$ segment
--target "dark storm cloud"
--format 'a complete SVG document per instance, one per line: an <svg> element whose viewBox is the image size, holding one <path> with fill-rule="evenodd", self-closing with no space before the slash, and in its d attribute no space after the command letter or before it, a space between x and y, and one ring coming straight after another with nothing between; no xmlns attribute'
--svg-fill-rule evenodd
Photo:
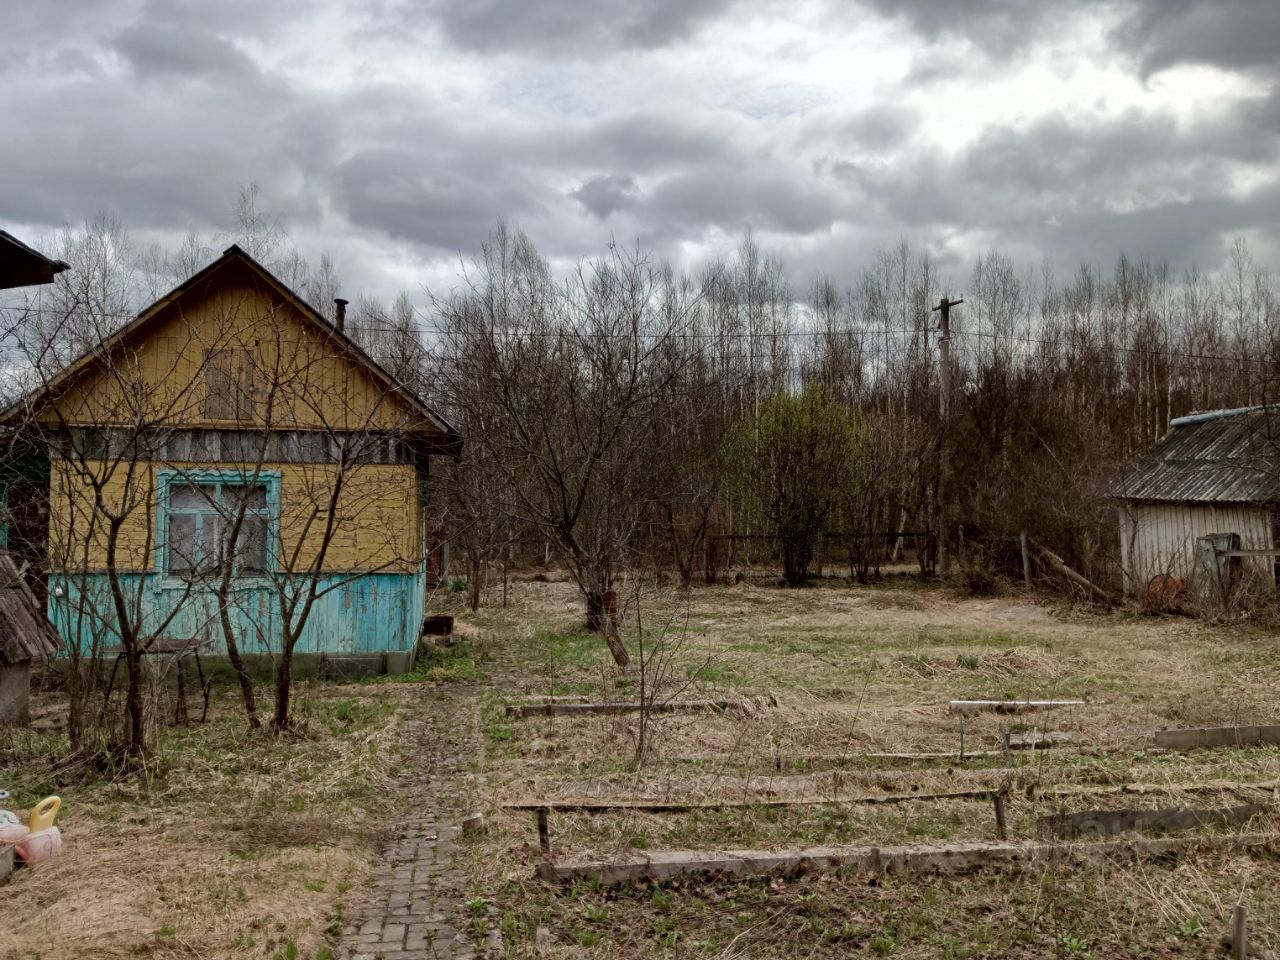
<svg viewBox="0 0 1280 960"><path fill-rule="evenodd" d="M993 55L1006 56L1025 49L1039 39L1046 23L1057 21L1081 7L1102 6L1105 0L965 0L862 0L865 7L886 18L897 19L931 42L962 39Z"/></svg>
<svg viewBox="0 0 1280 960"><path fill-rule="evenodd" d="M1280 3L1192 3L1187 0L865 0L856 9L833 0L814 32L810 6L794 9L776 0L599 0L378 0L308 4L254 0L66 0L57 10L19 3L0 31L0 125L21 135L0 139L0 220L55 228L109 209L130 226L157 232L227 228L239 186L257 181L263 202L304 243L335 242L373 276L381 259L432 265L475 250L499 218L520 222L547 253L564 261L600 252L610 238L649 246L657 256L702 256L749 226L795 264L798 283L814 268L846 273L902 235L957 258L965 244L995 244L1035 260L1109 259L1117 249L1210 266L1225 237L1243 229L1277 233L1280 91L1269 46L1280 31ZM1057 70L1055 43L1078 37L1092 67L1116 66L1133 78L1182 64L1210 63L1237 76L1217 97L1158 107L1160 83L1124 95L1144 106L1119 115L1102 106L1002 112L972 101L1014 77L1024 62ZM804 57L855 48L869 22L882 34L885 18L896 20L906 74L806 75ZM939 113L925 88L976 118L948 143L953 118ZM316 28L325 21L344 24L341 37Z"/></svg>
<svg viewBox="0 0 1280 960"><path fill-rule="evenodd" d="M130 27L120 32L115 39L114 46L130 63L136 73L142 76L186 76L205 75L222 79L257 78L260 72L253 60L226 39L176 24L160 24L148 23Z"/></svg>
<svg viewBox="0 0 1280 960"><path fill-rule="evenodd" d="M1047 31L1059 29L1073 17L1118 17L1112 39L1117 54L1136 56L1146 74L1183 63L1204 63L1229 68L1260 67L1273 72L1280 69L1276 48L1280 40L1280 2L1273 0L995 0L862 0L865 6L881 16L905 23L916 33L941 47L914 67L915 80L941 79L964 64L957 58L948 64L945 43L952 38L967 41L992 56L1008 57L1044 40Z"/></svg>
<svg viewBox="0 0 1280 960"><path fill-rule="evenodd" d="M1263 68L1274 75L1280 71L1280 4L1274 0L1218 0L1214 2L1187 0L1147 0L1137 5L1120 30L1118 38L1122 48L1141 49L1143 71L1149 73L1182 63L1204 63L1229 68Z"/></svg>
<svg viewBox="0 0 1280 960"><path fill-rule="evenodd" d="M636 199L637 191L635 179L629 175L619 174L609 174L589 178L576 189L570 192L570 196L579 201L583 207L599 219L605 219L614 212L632 205Z"/></svg>
<svg viewBox="0 0 1280 960"><path fill-rule="evenodd" d="M1248 121L1249 107L1193 124L1180 124L1173 114L1132 112L1100 121L1051 114L1023 127L991 126L954 158L923 154L906 163L834 161L825 172L861 195L863 210L884 224L899 224L904 231L925 235L969 230L993 235L1023 250L1042 251L1060 262L1113 257L1119 250L1180 264L1213 262L1225 233L1256 227L1276 228L1275 176L1248 195L1233 189L1233 172L1243 169L1275 170L1280 163L1280 138L1259 135Z"/></svg>
<svg viewBox="0 0 1280 960"><path fill-rule="evenodd" d="M500 218L518 219L537 214L542 208L536 185L525 183L517 170L473 156L468 163L456 156L442 162L439 157L386 149L361 151L337 167L332 187L334 201L353 224L449 253L475 248Z"/></svg>
<svg viewBox="0 0 1280 960"><path fill-rule="evenodd" d="M651 49L689 38L690 34L734 4L732 0L545 0L433 0L408 6L415 15L424 12L435 17L449 38L464 48L483 51L510 50L526 53L537 50L571 51L588 55L602 54L621 48Z"/></svg>

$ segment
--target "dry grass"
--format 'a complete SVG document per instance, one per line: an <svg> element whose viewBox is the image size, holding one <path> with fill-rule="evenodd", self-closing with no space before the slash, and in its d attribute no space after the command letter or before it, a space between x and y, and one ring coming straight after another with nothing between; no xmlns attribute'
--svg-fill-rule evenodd
<svg viewBox="0 0 1280 960"><path fill-rule="evenodd" d="M554 930L552 956L663 957L990 956L1202 956L1212 951L1238 897L1250 904L1259 945L1280 947L1277 861L1270 852L1207 854L1156 863L1058 869L1029 874L872 880L837 876L739 882L693 881L623 890L555 889L531 879L539 854L532 814L495 809L502 803L551 798L642 798L706 803L783 797L832 801L797 807L754 806L674 812L552 813L553 850L563 856L631 856L646 850L901 843L994 838L994 820L988 800L947 800L868 806L838 802L850 796L1004 788L1010 791L1010 827L1015 837L1035 836L1040 816L1098 808L1220 807L1275 800L1280 751L1274 747L1182 754L1151 750L1149 733L1157 727L1274 722L1280 652L1263 633L1180 620L1060 609L1012 598L963 599L905 581L886 587L823 586L790 592L761 582L648 596L643 603L649 624L673 615L686 627L680 659L696 677L692 696L774 694L779 706L762 712L662 716L644 768L633 763L635 716L505 719L502 705L542 694L579 694L607 700L634 698L633 685L611 668L600 640L582 632L580 603L570 584L516 583L511 606L463 617L481 637L496 679L486 711L489 833L463 847L478 890L497 891L510 956L533 956L533 929L543 923ZM945 709L950 698L1086 698L1090 705L1030 717L982 715L966 721L966 749L991 753L969 761L872 759L867 753L959 752L959 720ZM1001 727L1071 731L1076 744L1001 756ZM1267 814L1247 829L1272 829L1275 818ZM1115 793L1124 784L1147 785L1146 793Z"/></svg>
<svg viewBox="0 0 1280 960"><path fill-rule="evenodd" d="M220 693L207 726L156 729L154 749L143 771L111 777L54 761L67 750L61 733L8 733L0 743L6 782L20 805L56 791L63 799L64 855L47 864L17 872L0 890L0 957L22 959L146 957L253 958L325 956L328 926L339 916L348 894L363 883L372 869L372 853L388 827L382 797L391 786L397 722L404 700L394 687L320 686L304 692L298 711L308 719L304 736L283 740L249 733L230 691Z"/></svg>

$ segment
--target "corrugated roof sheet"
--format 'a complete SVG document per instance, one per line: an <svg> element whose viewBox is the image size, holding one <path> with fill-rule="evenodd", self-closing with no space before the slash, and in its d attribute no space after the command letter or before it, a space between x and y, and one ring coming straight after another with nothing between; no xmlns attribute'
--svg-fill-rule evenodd
<svg viewBox="0 0 1280 960"><path fill-rule="evenodd" d="M60 640L54 628L47 619L12 558L6 553L0 551L0 663L18 663L51 655L59 648Z"/></svg>
<svg viewBox="0 0 1280 960"><path fill-rule="evenodd" d="M1256 407L1213 412L1172 421L1170 430L1117 482L1112 495L1122 499L1183 502L1280 502L1280 407Z"/></svg>

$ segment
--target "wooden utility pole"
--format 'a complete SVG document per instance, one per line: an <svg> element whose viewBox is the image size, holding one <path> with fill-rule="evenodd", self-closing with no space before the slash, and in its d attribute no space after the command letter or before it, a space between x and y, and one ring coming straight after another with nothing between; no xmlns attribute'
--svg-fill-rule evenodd
<svg viewBox="0 0 1280 960"><path fill-rule="evenodd" d="M963 299L951 300L944 296L932 311L940 314L939 332L940 370L940 426L941 432L939 473L937 486L938 534L938 549L939 573L944 576L950 572L952 558L948 542L950 527L949 477L950 469L950 404L952 388L952 377L950 339L950 308L963 303Z"/></svg>

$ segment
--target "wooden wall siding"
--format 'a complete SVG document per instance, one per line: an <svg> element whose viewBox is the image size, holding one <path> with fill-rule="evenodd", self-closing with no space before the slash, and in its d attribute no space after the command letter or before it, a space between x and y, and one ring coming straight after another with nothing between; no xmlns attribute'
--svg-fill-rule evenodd
<svg viewBox="0 0 1280 960"><path fill-rule="evenodd" d="M1128 573L1130 589L1140 591L1157 575L1166 574L1190 579L1192 574L1196 539L1215 533L1238 533L1244 549L1272 549L1271 511L1264 507L1228 504L1134 504L1120 511L1122 563ZM1244 558L1244 564L1251 574L1267 578L1272 577L1272 558Z"/></svg>
<svg viewBox="0 0 1280 960"><path fill-rule="evenodd" d="M157 422L193 427L229 427L248 422L285 429L330 428L348 430L372 428L388 431L423 428L421 415L398 396L385 390L362 365L338 353L338 348L290 305L277 303L267 290L257 288L246 268L229 267L219 277L221 287L170 305L166 319L138 344L114 358L109 368L91 370L42 414L43 422L95 426L138 422L140 415ZM249 403L235 389L248 371L253 380ZM230 386L234 395L229 402L216 394ZM216 397L208 396L211 383Z"/></svg>
<svg viewBox="0 0 1280 960"><path fill-rule="evenodd" d="M423 561L422 506L419 472L414 466L386 464L349 467L336 513L338 523L323 565L324 572L384 569L401 573L415 572ZM106 566L106 544L103 513L94 511L94 490L64 461L54 461L51 468L50 511L50 560L52 568L67 570L103 570ZM281 475L280 547L283 555L298 557L287 565L296 570L308 570L323 542L322 533L330 494L339 472L333 464L269 463L262 468ZM131 473L124 463L111 472L107 464L90 464L101 469L103 500L110 510L128 513L117 542L117 567L122 570L147 573L157 568L156 471L167 464L141 464ZM228 463L215 465L224 470L246 470L245 466Z"/></svg>
<svg viewBox="0 0 1280 960"><path fill-rule="evenodd" d="M338 461L342 445L346 446L348 462L398 464L424 463L427 457L417 451L412 441L402 436L372 433L337 435L315 431L271 430L229 430L169 428L138 432L123 428L76 427L66 431L61 447L53 447L54 456L65 458L121 459L135 456L172 464L237 462L253 464L263 460L276 463L321 463Z"/></svg>
<svg viewBox="0 0 1280 960"><path fill-rule="evenodd" d="M339 576L323 578L318 588L326 593L317 600L296 649L300 653L351 654L413 650L425 611L425 584L422 572L370 574L351 581ZM225 642L214 598L207 592L165 588L157 574L126 574L122 581L132 609L141 611L143 630L148 633L164 621L176 605L180 608L161 635L166 639L206 639L213 653L225 653ZM52 577L47 614L65 642L88 654L119 642L102 614L110 610L107 576L99 573ZM238 648L245 654L280 652L279 600L269 585L237 589L231 611Z"/></svg>

